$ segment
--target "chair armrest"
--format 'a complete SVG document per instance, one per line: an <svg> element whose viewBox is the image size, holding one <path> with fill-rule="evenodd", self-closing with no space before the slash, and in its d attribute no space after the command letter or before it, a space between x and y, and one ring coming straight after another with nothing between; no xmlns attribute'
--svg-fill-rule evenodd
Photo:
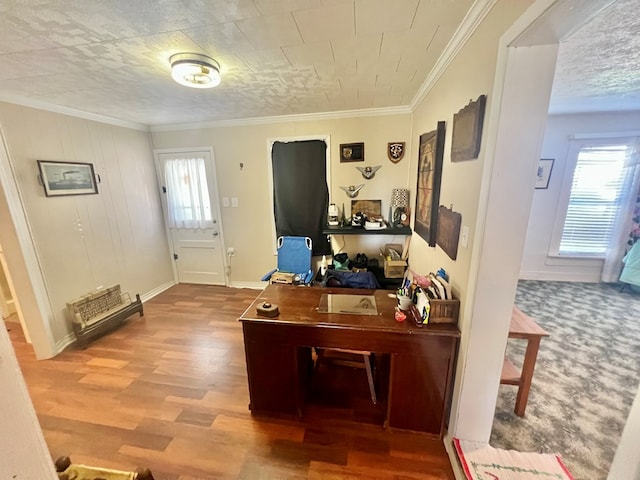
<svg viewBox="0 0 640 480"><path fill-rule="evenodd" d="M311 269L307 272L307 273L304 279L304 284L309 284L311 281L313 277L313 273Z"/></svg>
<svg viewBox="0 0 640 480"><path fill-rule="evenodd" d="M272 270L266 274L261 278L261 281L269 281L271 277L277 270L278 269L274 269Z"/></svg>

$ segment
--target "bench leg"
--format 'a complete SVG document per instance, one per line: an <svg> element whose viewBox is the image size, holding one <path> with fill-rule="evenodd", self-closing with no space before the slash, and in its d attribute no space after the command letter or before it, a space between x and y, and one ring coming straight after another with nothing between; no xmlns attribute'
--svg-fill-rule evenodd
<svg viewBox="0 0 640 480"><path fill-rule="evenodd" d="M517 393L514 412L518 416L523 417L525 412L537 358L540 342L540 338L534 338L528 340L521 373L521 382Z"/></svg>

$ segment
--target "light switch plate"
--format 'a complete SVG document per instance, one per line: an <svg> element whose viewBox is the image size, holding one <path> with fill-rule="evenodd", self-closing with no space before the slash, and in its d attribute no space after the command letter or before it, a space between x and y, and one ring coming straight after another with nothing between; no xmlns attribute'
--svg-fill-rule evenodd
<svg viewBox="0 0 640 480"><path fill-rule="evenodd" d="M467 226L463 226L461 231L460 242L462 246L462 247L467 248L468 246L469 227Z"/></svg>

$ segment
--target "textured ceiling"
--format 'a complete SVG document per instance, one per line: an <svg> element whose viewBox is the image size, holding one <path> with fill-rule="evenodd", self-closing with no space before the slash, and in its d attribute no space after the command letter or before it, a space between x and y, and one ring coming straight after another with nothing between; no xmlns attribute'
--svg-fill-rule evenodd
<svg viewBox="0 0 640 480"><path fill-rule="evenodd" d="M154 125L403 106L410 104L474 0L35 0L0 0L0 100L77 111L144 125ZM582 111L601 110L602 105L623 104L625 108L640 108L640 33L638 29L638 0L621 0L562 45L552 100L552 111ZM181 86L171 81L168 58L177 52L195 52L210 55L221 63L222 84L215 89L197 90Z"/></svg>
<svg viewBox="0 0 640 480"><path fill-rule="evenodd" d="M1 0L0 5L0 98L26 99L143 124L175 123L398 106L409 104L467 12L474 0L28 0ZM222 84L215 89L193 90L171 81L168 57L178 52L205 53L221 63Z"/></svg>
<svg viewBox="0 0 640 480"><path fill-rule="evenodd" d="M640 0L619 0L560 44L559 52L551 100L550 112L554 113L629 110L640 110Z"/></svg>

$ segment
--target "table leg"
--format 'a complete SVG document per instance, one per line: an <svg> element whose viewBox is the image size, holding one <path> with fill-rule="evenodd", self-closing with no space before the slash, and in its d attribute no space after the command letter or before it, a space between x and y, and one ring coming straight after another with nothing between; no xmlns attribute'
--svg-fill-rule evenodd
<svg viewBox="0 0 640 480"><path fill-rule="evenodd" d="M522 368L520 385L518 389L514 410L515 414L521 417L524 416L525 410L527 404L530 388L535 367L540 343L540 337L529 339L527 345Z"/></svg>

